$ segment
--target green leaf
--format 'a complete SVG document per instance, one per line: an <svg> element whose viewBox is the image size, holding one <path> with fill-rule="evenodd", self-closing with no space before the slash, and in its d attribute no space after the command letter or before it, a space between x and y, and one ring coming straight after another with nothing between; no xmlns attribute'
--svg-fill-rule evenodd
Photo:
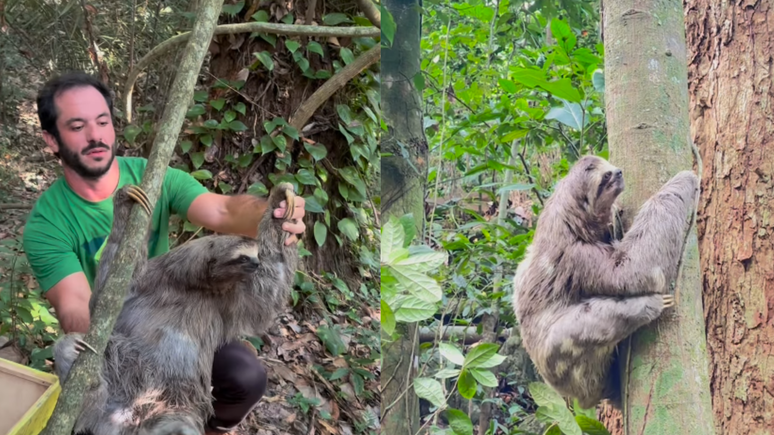
<svg viewBox="0 0 774 435"><path fill-rule="evenodd" d="M333 381L334 380L340 379L347 375L348 374L350 370L347 368L339 368L330 376L329 380Z"/></svg>
<svg viewBox="0 0 774 435"><path fill-rule="evenodd" d="M188 110L186 114L186 118L194 118L198 116L202 115L207 112L206 111L203 105L199 104L196 104Z"/></svg>
<svg viewBox="0 0 774 435"><path fill-rule="evenodd" d="M260 181L254 183L248 187L247 192L248 194L260 196L264 196L268 195L268 190L266 186L261 182Z"/></svg>
<svg viewBox="0 0 774 435"><path fill-rule="evenodd" d="M212 173L208 170L204 169L206 170L198 170L191 173L192 176L198 180L202 180L211 179L212 177Z"/></svg>
<svg viewBox="0 0 774 435"><path fill-rule="evenodd" d="M566 53L570 53L577 43L577 39L570 27L567 23L554 17L550 24L551 32L558 42L560 46L564 49Z"/></svg>
<svg viewBox="0 0 774 435"><path fill-rule="evenodd" d="M317 221L314 225L314 236L319 248L324 245L327 235L327 228L323 222Z"/></svg>
<svg viewBox="0 0 774 435"><path fill-rule="evenodd" d="M247 128L244 123L238 120L235 120L227 124L228 129L232 131L243 131L247 130Z"/></svg>
<svg viewBox="0 0 774 435"><path fill-rule="evenodd" d="M498 82L503 89L507 92L513 94L517 93L518 91L516 84L513 81L504 79L498 79Z"/></svg>
<svg viewBox="0 0 774 435"><path fill-rule="evenodd" d="M223 107L225 104L225 99L221 98L214 100L210 100L209 105L219 111L221 111Z"/></svg>
<svg viewBox="0 0 774 435"><path fill-rule="evenodd" d="M459 369L442 369L435 373L434 377L441 379L455 378L460 374L461 370Z"/></svg>
<svg viewBox="0 0 774 435"><path fill-rule="evenodd" d="M581 97L577 89L573 87L571 79L567 78L563 78L558 80L541 84L541 87L556 97L562 99L574 102L581 102Z"/></svg>
<svg viewBox="0 0 774 435"><path fill-rule="evenodd" d="M340 50L340 56L343 61L344 61L345 65L349 65L350 63L354 61L354 56L352 52L349 48L343 47Z"/></svg>
<svg viewBox="0 0 774 435"><path fill-rule="evenodd" d="M587 409L581 408L576 397L573 401L573 410L576 415L584 415L592 419L596 419L596 408L591 408Z"/></svg>
<svg viewBox="0 0 774 435"><path fill-rule="evenodd" d="M268 22L269 20L269 16L267 11L265 10L260 10L255 13L251 17L254 21L259 22Z"/></svg>
<svg viewBox="0 0 774 435"><path fill-rule="evenodd" d="M556 423L561 431L562 434L567 435L583 435L579 425L572 414L563 403L561 404L555 404L547 406L540 406L536 411L535 416L538 420L549 424Z"/></svg>
<svg viewBox="0 0 774 435"><path fill-rule="evenodd" d="M238 102L234 107L235 110L243 115L247 114L246 113L246 107L244 103L240 102Z"/></svg>
<svg viewBox="0 0 774 435"><path fill-rule="evenodd" d="M206 128L211 129L215 129L219 126L219 122L217 120L213 119L208 119L210 120L205 121L203 125Z"/></svg>
<svg viewBox="0 0 774 435"><path fill-rule="evenodd" d="M194 92L193 100L197 102L203 102L207 101L208 93L207 91L203 90L198 90Z"/></svg>
<svg viewBox="0 0 774 435"><path fill-rule="evenodd" d="M440 301L442 297L442 291L440 286L436 280L407 266L390 266L394 276L403 287L404 290L425 301L433 303Z"/></svg>
<svg viewBox="0 0 774 435"><path fill-rule="evenodd" d="M314 196L304 196L305 202L305 210L312 213L322 213L325 211L321 204L317 200Z"/></svg>
<svg viewBox="0 0 774 435"><path fill-rule="evenodd" d="M381 13L382 21L381 31L382 35L382 39L388 41L389 46L392 46L395 32L396 30L396 24L390 12L385 8L384 4L380 4Z"/></svg>
<svg viewBox="0 0 774 435"><path fill-rule="evenodd" d="M315 176L314 172L307 169L300 169L295 176L299 183L306 185L310 185L314 186L317 185L317 179Z"/></svg>
<svg viewBox="0 0 774 435"><path fill-rule="evenodd" d="M344 218L337 223L337 226L340 232L347 236L350 240L354 241L358 239L359 233L358 226L355 221L351 218Z"/></svg>
<svg viewBox="0 0 774 435"><path fill-rule="evenodd" d="M360 179L358 174L354 168L350 166L339 169L339 172L344 179L349 183L355 187L360 195L364 197L366 196L366 190L365 183Z"/></svg>
<svg viewBox="0 0 774 435"><path fill-rule="evenodd" d="M431 378L416 378L414 381L414 391L418 397L428 400L434 407L441 408L446 404L442 386L439 381Z"/></svg>
<svg viewBox="0 0 774 435"><path fill-rule="evenodd" d="M199 138L202 144L203 144L208 147L209 147L212 145L213 141L213 139L211 135L207 134L208 135L203 135Z"/></svg>
<svg viewBox="0 0 774 435"><path fill-rule="evenodd" d="M325 25L330 26L334 26L343 23L351 23L352 21L348 18L346 14L340 13L331 13L323 16L322 20Z"/></svg>
<svg viewBox="0 0 774 435"><path fill-rule="evenodd" d="M543 70L530 68L531 69L523 68L513 68L512 73L513 79L522 84L530 88L535 88L533 87L539 86L546 82L545 74Z"/></svg>
<svg viewBox="0 0 774 435"><path fill-rule="evenodd" d="M496 355L499 345L492 343L483 343L471 349L466 356L465 361L465 367L478 368L482 367L492 359Z"/></svg>
<svg viewBox="0 0 774 435"><path fill-rule="evenodd" d="M395 316L392 310L388 304L385 300L381 300L381 321L380 319L381 326L387 335L392 335L395 329L396 325L396 321Z"/></svg>
<svg viewBox="0 0 774 435"><path fill-rule="evenodd" d="M393 253L403 248L404 242L404 234L402 225L395 219L391 219L381 227L381 249L380 251L381 263L389 264L392 260Z"/></svg>
<svg viewBox="0 0 774 435"><path fill-rule="evenodd" d="M418 299L409 295L395 312L396 321L407 323L417 322L431 318L438 309L436 304Z"/></svg>
<svg viewBox="0 0 774 435"><path fill-rule="evenodd" d="M477 388L477 384L475 380L468 369L463 369L460 375L458 383L458 390L462 396L466 399L472 399L476 392Z"/></svg>
<svg viewBox="0 0 774 435"><path fill-rule="evenodd" d="M330 354L337 356L345 352L347 348L341 338L340 334L332 328L321 326L316 331L317 335L323 343Z"/></svg>
<svg viewBox="0 0 774 435"><path fill-rule="evenodd" d="M17 304L14 308L15 312L22 321L28 324L32 324L34 320L32 315L28 309L21 306Z"/></svg>
<svg viewBox="0 0 774 435"><path fill-rule="evenodd" d="M576 130L580 130L587 125L589 121L588 116L584 116L582 108L579 104L566 101L563 100L563 107L554 107L546 114L545 119L554 119Z"/></svg>
<svg viewBox="0 0 774 435"><path fill-rule="evenodd" d="M296 51L301 45L299 42L291 40L286 40L285 43L286 48L292 53L295 53Z"/></svg>
<svg viewBox="0 0 774 435"><path fill-rule="evenodd" d="M129 125L125 127L123 134L124 137L129 144L134 144L135 138L143 131L140 127L133 125Z"/></svg>
<svg viewBox="0 0 774 435"><path fill-rule="evenodd" d="M611 435L610 433L603 424L594 418L584 415L576 415L575 418L576 422L582 431L584 433L588 435Z"/></svg>
<svg viewBox="0 0 774 435"><path fill-rule="evenodd" d="M236 112L233 111L233 110L229 110L225 112L224 117L224 121L225 123L229 123L233 121L236 117Z"/></svg>
<svg viewBox="0 0 774 435"><path fill-rule="evenodd" d="M242 0L236 4L232 5L233 4L223 4L221 10L222 8L222 12L227 14L232 17L239 13L243 8L245 3L244 0Z"/></svg>
<svg viewBox="0 0 774 435"><path fill-rule="evenodd" d="M465 359L462 353L455 345L449 343L443 342L438 343L439 348L439 352L442 356L450 361L455 364L461 366L465 363Z"/></svg>
<svg viewBox="0 0 774 435"><path fill-rule="evenodd" d="M400 217L399 221L403 228L404 236L403 247L408 247L413 240L416 234L417 230L416 223L411 212Z"/></svg>
<svg viewBox="0 0 774 435"><path fill-rule="evenodd" d="M319 145L315 145L304 142L304 147L310 154L316 162L321 160L327 156L327 150L325 146Z"/></svg>
<svg viewBox="0 0 774 435"><path fill-rule="evenodd" d="M394 265L407 266L419 272L425 273L436 269L445 263L448 257L447 253L435 252L424 253L416 254L401 260L394 263Z"/></svg>
<svg viewBox="0 0 774 435"><path fill-rule="evenodd" d="M449 425L455 435L473 435L473 424L468 415L464 412L458 409L450 408L445 411Z"/></svg>
<svg viewBox="0 0 774 435"><path fill-rule="evenodd" d="M482 385L486 387L494 388L498 386L498 382L497 379L493 373L487 370L483 369L477 369L471 368L470 371L474 378Z"/></svg>
<svg viewBox="0 0 774 435"><path fill-rule="evenodd" d="M189 154L191 158L193 164L196 169L198 169L203 164L204 160L204 153L202 152L197 152L195 153L191 153Z"/></svg>
<svg viewBox="0 0 774 435"><path fill-rule="evenodd" d="M314 41L310 41L307 46L307 49L312 52L324 57L324 53L321 45L318 43Z"/></svg>
<svg viewBox="0 0 774 435"><path fill-rule="evenodd" d="M601 69L598 69L593 72L592 77L592 82L595 90L599 92L604 93L605 88L605 84L604 73Z"/></svg>
<svg viewBox="0 0 774 435"><path fill-rule="evenodd" d="M329 199L327 192L326 192L318 187L314 190L313 196L318 200L321 205L323 205L327 203Z"/></svg>
<svg viewBox="0 0 774 435"><path fill-rule="evenodd" d="M287 141L284 135L280 134L272 138L272 141L282 153L285 151L287 146Z"/></svg>
<svg viewBox="0 0 774 435"><path fill-rule="evenodd" d="M272 59L270 54L266 51L261 51L263 52L257 52L252 54L268 69L266 70L272 71L274 68L274 63Z"/></svg>

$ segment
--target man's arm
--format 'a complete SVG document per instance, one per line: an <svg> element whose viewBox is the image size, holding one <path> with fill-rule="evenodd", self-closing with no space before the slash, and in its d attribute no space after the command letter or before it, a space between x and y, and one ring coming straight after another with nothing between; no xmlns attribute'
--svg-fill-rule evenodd
<svg viewBox="0 0 774 435"><path fill-rule="evenodd" d="M90 287L84 272L76 272L65 277L47 291L45 296L55 310L56 317L59 321L61 327L65 333L76 332L87 333L89 328L90 319L89 306L89 301L91 293Z"/></svg>
<svg viewBox="0 0 774 435"><path fill-rule="evenodd" d="M200 195L193 201L188 209L187 218L193 224L204 227L219 233L238 234L254 238L257 236L258 225L263 215L267 210L268 203L266 199L256 197L252 195L241 195L229 196L212 193L205 193ZM305 229L303 218L305 214L304 199L300 196L295 199L295 205L292 217L297 223L287 222L283 225L283 229L294 235L287 239L286 244L291 244L298 240L296 235L303 233ZM283 201L278 209L273 210L274 217L280 217L284 215L287 205Z"/></svg>

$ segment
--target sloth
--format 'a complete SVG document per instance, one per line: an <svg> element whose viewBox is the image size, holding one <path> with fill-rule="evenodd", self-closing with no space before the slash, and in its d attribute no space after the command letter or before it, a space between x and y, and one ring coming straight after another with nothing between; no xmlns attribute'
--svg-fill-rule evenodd
<svg viewBox="0 0 774 435"><path fill-rule="evenodd" d="M595 156L584 156L572 167L566 177L559 182L540 215L533 239L515 273L513 283L513 304L525 348L543 379L563 396L577 399L582 408L592 408L605 398L616 408L621 409L620 384L613 362L616 345L638 329L658 318L664 309L674 306L674 297L666 292L676 279L685 237L691 226L699 185L698 177L688 170L678 173L642 205L627 232L618 241L613 235L615 201L624 188L622 171L603 159Z"/></svg>
<svg viewBox="0 0 774 435"><path fill-rule="evenodd" d="M88 391L73 433L109 434L194 435L204 433L205 422L213 413L210 390L213 358L217 348L244 335L262 335L286 305L298 260L296 243L285 247L286 232L280 227L293 211L293 185L282 182L270 194L268 211L277 208L283 199L287 200L287 213L284 219L276 219L266 212L260 222L257 238L229 235L216 235L199 238L152 259L147 260L147 236L137 257L136 266L124 304L106 348L98 385ZM114 195L114 221L98 270L95 290L90 301L90 310L94 308L125 229L132 205L138 202L149 215L152 209L144 192L136 186L126 185ZM64 382L78 353L88 346L80 333L69 333L58 340L54 348L57 376Z"/></svg>

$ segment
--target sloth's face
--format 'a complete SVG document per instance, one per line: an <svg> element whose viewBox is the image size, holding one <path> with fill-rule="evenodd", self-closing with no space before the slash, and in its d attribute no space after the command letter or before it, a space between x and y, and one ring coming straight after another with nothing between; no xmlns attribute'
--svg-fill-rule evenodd
<svg viewBox="0 0 774 435"><path fill-rule="evenodd" d="M224 252L228 253L226 256L218 258L210 265L210 275L213 280L220 280L224 282L237 282L246 280L258 269L260 262L257 256L258 252L256 241L246 239L235 248L233 244L229 247L225 247L219 252Z"/></svg>
<svg viewBox="0 0 774 435"><path fill-rule="evenodd" d="M590 211L596 214L607 214L617 198L624 189L624 182L621 170L600 157L588 156L579 161L579 169L583 170L586 183L586 196L585 200Z"/></svg>

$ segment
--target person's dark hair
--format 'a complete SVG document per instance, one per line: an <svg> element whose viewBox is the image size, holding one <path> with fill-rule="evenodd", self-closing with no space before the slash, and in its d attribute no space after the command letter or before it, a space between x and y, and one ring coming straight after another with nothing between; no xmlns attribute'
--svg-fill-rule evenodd
<svg viewBox="0 0 774 435"><path fill-rule="evenodd" d="M83 72L71 72L54 78L46 83L37 95L37 110L42 130L52 134L60 142L60 136L56 124L58 115L54 101L55 97L70 89L81 87L90 86L96 89L102 94L105 99L110 111L111 119L113 116L113 104L110 90L101 81L94 77Z"/></svg>

